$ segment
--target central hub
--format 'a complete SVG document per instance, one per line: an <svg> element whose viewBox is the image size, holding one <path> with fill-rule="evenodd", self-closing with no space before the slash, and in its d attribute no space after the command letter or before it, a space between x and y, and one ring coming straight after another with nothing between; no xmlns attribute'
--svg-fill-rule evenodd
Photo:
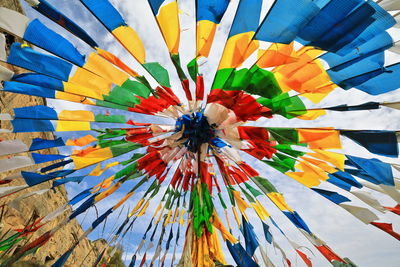
<svg viewBox="0 0 400 267"><path fill-rule="evenodd" d="M214 131L213 127L209 124L207 119L202 112L195 112L195 113L184 115L176 121L176 132L182 131L182 136L179 140L185 140L184 144L188 149L189 151L196 152L198 151L201 144L210 142L214 137Z"/></svg>

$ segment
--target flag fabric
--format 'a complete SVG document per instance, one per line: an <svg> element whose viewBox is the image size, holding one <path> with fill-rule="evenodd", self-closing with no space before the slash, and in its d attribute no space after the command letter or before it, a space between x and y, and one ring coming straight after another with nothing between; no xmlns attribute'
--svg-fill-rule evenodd
<svg viewBox="0 0 400 267"><path fill-rule="evenodd" d="M23 73L0 69L1 90L7 94L19 94L37 97L38 101L11 108L0 115L0 132L17 133L16 138L0 138L0 172L12 172L1 180L0 197L12 198L5 205L19 209L21 201L52 191L66 184L82 188L62 206L34 220L22 229L13 229L0 239L0 248L6 259L2 266L10 266L23 257L40 249L70 222L91 209L101 207L101 213L89 223L89 227L51 263L58 267L67 265L82 240L110 218L116 218L115 230L94 263L109 262L115 250L106 254L109 246L117 247L135 231L141 236L127 252L132 253L130 264L165 266L171 253L171 264L179 266L216 266L234 264L241 266L279 265L266 255L267 248L274 248L285 264L291 267L293 252L308 266L314 264L310 245L334 266L356 266L347 258L343 257L318 236L299 209L294 208L284 183L275 184L258 171L276 171L289 177L324 201L330 201L361 222L384 232L388 238L400 239L390 218L381 214L388 211L394 216L399 214L398 204L387 204L376 194L400 201L397 176L400 169L393 161L399 157L399 129L345 129L330 127L325 121L332 113L367 120L366 112L396 112L399 102L386 102L386 93L393 97L400 86L399 65L390 54L398 50L392 27L399 28L395 1L348 0L313 1L215 0L193 1L194 10L186 10L186 6L175 0L148 0L148 12L160 34L150 42L146 32L149 26L140 21L132 29L122 4L106 0L85 0L66 4L92 16L94 30L104 28L121 46L113 47L114 54L101 45L111 43L76 23L78 11L68 16L44 0L25 0L33 9L57 24L57 29L41 18L35 19L0 7L0 29L20 41L0 37L0 59L12 67L23 68ZM354 89L376 97L372 102L350 101ZM166 45L167 63L158 51L153 51L156 45ZM293 228L306 238L301 240L292 238L287 228ZM279 212L270 214L264 201L272 203ZM224 46L218 49L223 31L227 34ZM285 217L287 227L280 226L278 216ZM192 48L188 46L187 31L192 33ZM27 192L23 191L38 184L42 189ZM128 60L120 49L125 49L134 61ZM339 103L330 104L339 93L346 97L337 98ZM223 254L223 245L228 248L231 258ZM185 27L188 17L193 19L191 27ZM2 51L9 42L11 47L5 55ZM303 120L300 127L295 126L296 119ZM73 35L64 35L59 26ZM129 201L133 206L123 212ZM82 48L79 39L89 46ZM211 70L217 71L209 81ZM294 122L284 126L286 119ZM52 223L62 217L58 225ZM32 239L33 233L42 233ZM41 231L44 224L49 230ZM282 238L289 242L281 245Z"/></svg>

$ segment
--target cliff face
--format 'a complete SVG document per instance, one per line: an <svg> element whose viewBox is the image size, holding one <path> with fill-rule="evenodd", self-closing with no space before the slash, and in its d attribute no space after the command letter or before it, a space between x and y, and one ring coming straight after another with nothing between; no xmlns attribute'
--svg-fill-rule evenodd
<svg viewBox="0 0 400 267"><path fill-rule="evenodd" d="M30 220L32 221L34 217L39 218L48 214L67 202L67 196L65 188L61 186L54 191L49 191L41 195L37 195L31 196L21 201L20 206L18 210L7 205L10 201L19 196L35 191L51 187L51 183L48 182L22 191L9 197L0 199L0 241L14 233L14 229L24 228ZM60 256L68 249L83 232L79 223L75 219L57 232L53 238L34 254L24 257L23 260L27 260L48 266L52 264ZM65 266L91 266L96 259L99 252L106 244L105 242L95 242L85 239L79 245L69 259ZM0 92L0 113L12 113L12 108L36 105L42 105L46 102L44 99L37 97ZM51 139L55 137L50 133L0 133L0 141L4 140L19 139L29 144L29 140L36 137ZM21 245L34 240L41 235L56 226L70 214L66 213L45 225L26 240L19 242ZM9 8L17 11L23 13L23 10L18 0L0 0L0 6ZM16 170L6 173L0 173L0 179L8 176L21 170ZM11 183L4 186L14 186L22 183L21 179L16 179ZM16 73L20 73L22 70L17 69L2 63L1 64ZM38 152L41 153L57 153L56 149L49 149ZM12 254L16 248L12 248L8 253ZM1 160L7 157L0 157ZM29 168L24 168L24 170L29 170Z"/></svg>

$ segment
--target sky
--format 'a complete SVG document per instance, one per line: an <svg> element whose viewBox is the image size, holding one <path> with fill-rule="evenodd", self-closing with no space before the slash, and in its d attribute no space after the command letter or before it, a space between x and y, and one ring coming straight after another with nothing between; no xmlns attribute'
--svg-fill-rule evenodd
<svg viewBox="0 0 400 267"><path fill-rule="evenodd" d="M265 177L275 184L278 190L283 193L288 204L296 209L312 230L341 256L348 257L359 266L373 267L378 266L394 267L400 264L400 244L392 237L374 227L365 225L344 210L287 177L248 156L243 155L244 159ZM149 6L146 0L111 0L112 4L120 11L128 24L134 28L142 39L146 48L148 62L159 62L169 70L172 86L177 95L183 99L183 92L180 86L178 77L168 56L168 52ZM383 108L379 110L347 112L330 112L314 121L290 120L280 117L269 119L260 119L255 125L283 127L334 127L340 129L377 129L400 130L399 110ZM85 29L99 44L103 48L117 55L132 68L143 74L143 69L93 17L78 0L49 0L49 2L66 14ZM345 90L337 88L319 104L305 103L309 107L323 107L344 104L358 104L370 101L383 102L393 102L400 101L399 90L375 97L355 89ZM210 56L201 69L207 88L211 85L238 2L238 0L232 0L227 12L219 26ZM195 51L195 13L193 0L180 0L181 38L180 53L183 67L193 58ZM262 203L291 239L310 248L314 255L312 259L315 266L329 266L329 264L279 212L265 197ZM158 204L159 199L155 198L147 212L135 226L122 243L125 251L124 259L128 261L137 246L152 214ZM108 219L104 232L101 226L90 235L90 239L107 238L112 230L121 223L128 210L132 208L144 193L140 191L130 199L121 212L117 211ZM96 206L97 210L92 208L88 213L78 217L85 230L97 216L116 203L135 183L129 182L114 194ZM25 5L28 17L38 18L47 25L72 41L82 53L88 53L92 50L73 36ZM399 159L385 158L370 154L363 148L344 138L344 153L369 158L375 157L388 162L399 163ZM112 167L102 176L95 179L86 179L80 184L67 186L68 196L73 196L109 176L118 169ZM276 240L286 251L294 266L303 266L301 260L294 254L286 240L273 230ZM87 106L52 99L48 104L58 110L69 109L83 109ZM118 115L123 113L138 122L165 122L157 118L119 111ZM267 246L268 255L277 266L283 266L279 252ZM395 230L400 231L400 220L393 214L387 213L382 215L385 220L393 222ZM395 62L399 60L399 56L390 52L386 52L386 62ZM388 206L395 206L390 199L373 193L381 202ZM273 1L264 1L263 14L267 12ZM257 233L262 234L261 225L254 223ZM393 31L393 35L396 40L398 34ZM117 160L127 159L125 155ZM164 121L170 123L174 121Z"/></svg>

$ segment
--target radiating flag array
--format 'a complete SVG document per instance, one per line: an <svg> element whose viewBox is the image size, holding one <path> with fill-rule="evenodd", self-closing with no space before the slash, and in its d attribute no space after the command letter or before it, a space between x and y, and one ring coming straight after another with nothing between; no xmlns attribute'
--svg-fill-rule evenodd
<svg viewBox="0 0 400 267"><path fill-rule="evenodd" d="M158 265L163 266L219 266L230 263L222 249L228 250L236 265L241 267L278 265L267 255L267 247L278 250L285 265L290 266L295 261L285 249L282 240L288 241L289 247L307 267L313 265L313 251L318 252L334 266L356 266L351 260L340 255L316 234L296 210L287 203L282 192L268 179L261 176L252 163L258 160L273 173L278 171L343 209L365 224L369 224L400 241L400 235L382 213L400 214L399 164L389 163L399 157L399 130L359 130L324 127L295 128L243 124L280 116L287 119L314 120L332 112L350 112L385 108L400 109L400 102L373 102L317 107L319 103L333 91L355 88L371 95L380 95L400 88L399 63L387 63L387 53L399 53L397 40L389 29L399 27L399 6L396 1L332 0L309 0L289 1L243 0L239 1L217 0L195 1L195 36L193 61L183 62L180 57L181 11L177 0L147 0L163 40L158 41L165 44L189 105L177 97L179 88L172 88L169 71L157 62L147 62L144 44L135 29L129 25L114 5L108 0L80 0L80 7L89 11L98 22L98 27L104 27L148 73L139 73L119 58L99 46L99 40L45 0L26 0L32 7L53 22L30 18L5 8L0 8L0 29L24 41L12 43L7 57L0 60L25 70L23 74L15 74L2 67L0 73L3 92L29 95L78 103L83 108L73 110L45 105L18 107L1 115L1 132L19 133L54 132L54 139L35 138L30 141L0 139L0 172L13 171L12 175L0 180L0 198L12 199L5 204L19 211L21 201L69 183L81 183L89 177L97 183L89 188L84 188L66 204L46 216L29 221L24 228L11 231L0 240L0 251L6 252L62 214L68 214L62 222L22 246L0 266L9 266L25 256L37 251L68 223L122 188L126 193L94 220L90 226L52 265L59 267L66 263L79 243L129 200L135 204L110 235L108 244L100 252L94 265L109 261L112 255L106 254L107 247L120 243L138 222L145 225L145 232L127 247L133 253L128 266ZM235 13L211 88L205 88L203 72L214 47L214 41L225 14L230 9ZM68 40L50 27L54 22L88 45L89 53L82 53L74 46L75 40ZM342 152L343 146L348 140L381 158L362 157ZM303 245L273 218L283 216L310 242ZM138 114L167 118L172 124L137 122ZM266 210L267 202L276 206L281 214L275 215ZM378 194L388 196L394 204L390 206L381 203ZM50 188L25 190L48 181L52 182ZM159 84L153 88L146 78L150 74ZM47 148L58 148L64 153L46 154ZM149 205L157 205L156 210L150 210ZM139 189L142 195L133 198ZM306 107L310 100L315 106Z"/></svg>

